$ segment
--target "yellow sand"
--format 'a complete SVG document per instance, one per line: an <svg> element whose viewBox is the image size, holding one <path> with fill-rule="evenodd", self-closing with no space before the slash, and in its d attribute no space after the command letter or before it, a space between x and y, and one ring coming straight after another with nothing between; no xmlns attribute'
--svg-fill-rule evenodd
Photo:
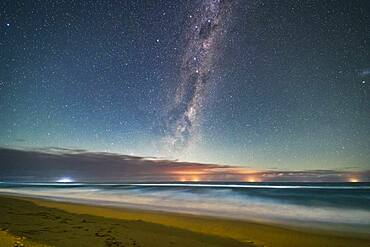
<svg viewBox="0 0 370 247"><path fill-rule="evenodd" d="M78 204L66 203L35 199L29 199L38 205L61 209L71 213L82 214L86 214L111 218L129 220L140 220L159 224L172 227L180 228L197 232L231 238L247 243L253 242L264 246L287 247L297 246L302 247L332 246L335 247L353 247L370 246L370 236L352 236L324 231L318 232L310 231L294 230L278 226L267 225L235 220L230 220L215 218L178 214L139 210L111 208L107 207L82 205Z"/></svg>
<svg viewBox="0 0 370 247"><path fill-rule="evenodd" d="M258 247L254 244L243 243L234 239L207 234L198 233L193 231L151 223L139 220L128 220L112 218L69 212L52 207L48 207L37 205L31 201L14 197L6 196L0 196L0 229L7 231L0 236L0 247L7 246L19 247L24 246L39 246L33 243L40 243L58 247L146 247L150 246L169 247Z"/></svg>
<svg viewBox="0 0 370 247"><path fill-rule="evenodd" d="M28 240L23 237L13 235L9 233L5 230L0 230L0 247L44 247L50 247L50 246L33 242Z"/></svg>

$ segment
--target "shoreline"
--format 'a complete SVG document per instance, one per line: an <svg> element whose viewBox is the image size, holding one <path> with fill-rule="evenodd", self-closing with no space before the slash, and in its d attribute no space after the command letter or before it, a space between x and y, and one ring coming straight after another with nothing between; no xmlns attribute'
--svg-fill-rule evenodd
<svg viewBox="0 0 370 247"><path fill-rule="evenodd" d="M37 198L19 195L8 195L0 194L0 199L8 198L10 200L14 199L28 201L39 207L43 207L61 210L70 214L85 215L89 215L108 219L112 219L135 222L140 221L151 224L155 224L176 229L179 229L201 234L228 239L233 239L248 246L252 243L256 246L275 246L279 247L296 246L308 247L311 246L367 246L370 240L370 236L364 234L344 233L305 228L294 228L290 226L259 223L206 216L167 212L162 211L127 208L122 208L98 205L90 205L78 203L50 200L43 198Z"/></svg>
<svg viewBox="0 0 370 247"><path fill-rule="evenodd" d="M247 216L239 213L229 214L231 213L223 214L221 212L213 211L212 209L198 208L190 208L186 209L179 207L175 208L173 205L169 206L146 205L139 202L135 203L128 201L116 201L79 197L74 197L54 195L48 195L8 191L8 192L0 190L0 194L26 198L50 201L61 203L73 204L116 209L120 210L142 212L151 212L157 214L192 216L196 217L213 218L224 220L234 221L264 225L291 230L296 230L304 232L318 233L321 234L323 233L331 235L363 237L369 237L370 227L368 223L355 225L342 220L341 218L340 223L332 222L326 222L310 220L296 219L279 219L272 217L260 217L254 214ZM334 212L332 215L336 219L340 219L340 214ZM295 209L298 214L301 213L299 209ZM364 220L369 215L364 215Z"/></svg>

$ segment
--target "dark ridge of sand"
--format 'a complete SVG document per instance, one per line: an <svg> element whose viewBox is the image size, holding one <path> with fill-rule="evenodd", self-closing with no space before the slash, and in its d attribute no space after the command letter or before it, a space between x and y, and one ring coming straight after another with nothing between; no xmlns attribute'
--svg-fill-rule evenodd
<svg viewBox="0 0 370 247"><path fill-rule="evenodd" d="M59 209L40 206L30 201L8 197L0 197L0 227L5 234L0 234L4 243L12 236L22 236L22 243L15 244L10 246L42 246L39 244L45 244L51 246L72 247L113 246L111 247L133 246L137 247L152 246L157 246L164 247L168 246L177 247L186 246L190 247L201 246L228 246L232 247L241 246L256 246L228 238L199 233L153 223L146 222L139 220L126 220L101 217L92 215L71 213Z"/></svg>

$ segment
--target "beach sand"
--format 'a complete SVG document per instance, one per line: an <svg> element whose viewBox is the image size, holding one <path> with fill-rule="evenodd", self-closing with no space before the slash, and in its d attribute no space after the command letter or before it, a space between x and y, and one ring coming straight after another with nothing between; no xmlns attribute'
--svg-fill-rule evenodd
<svg viewBox="0 0 370 247"><path fill-rule="evenodd" d="M370 236L342 234L327 231L299 230L286 228L282 226L278 226L217 218L150 211L84 205L10 196L0 196L0 247L13 246L16 241L22 240L24 246L139 246L187 246L191 247L202 246L267 246L286 247L297 246L302 247L315 246L352 247L370 246Z"/></svg>

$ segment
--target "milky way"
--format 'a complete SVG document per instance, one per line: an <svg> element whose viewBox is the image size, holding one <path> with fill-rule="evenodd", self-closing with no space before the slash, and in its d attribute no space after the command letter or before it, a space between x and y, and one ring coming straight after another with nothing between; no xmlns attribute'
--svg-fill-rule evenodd
<svg viewBox="0 0 370 247"><path fill-rule="evenodd" d="M188 15L189 26L186 32L186 46L181 59L181 65L177 90L169 112L167 126L169 133L166 137L166 141L170 152L182 152L187 146L197 130L202 110L210 90L208 85L218 56L218 52L223 49L218 49L225 35L228 21L231 9L231 1L211 0L197 2L194 12Z"/></svg>
<svg viewBox="0 0 370 247"><path fill-rule="evenodd" d="M370 162L370 119L369 115L370 95L370 1L319 1L202 0L90 1L81 0L67 1L22 1L2 0L0 6L0 147L24 149L64 148L152 157L189 162L247 166L256 170L341 170L368 170ZM73 177L73 169L67 164L61 177Z"/></svg>

